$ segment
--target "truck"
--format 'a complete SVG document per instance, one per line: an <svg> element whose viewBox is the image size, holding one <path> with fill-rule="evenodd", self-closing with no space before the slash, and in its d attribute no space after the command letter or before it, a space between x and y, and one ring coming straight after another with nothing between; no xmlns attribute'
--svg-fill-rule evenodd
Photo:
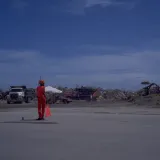
<svg viewBox="0 0 160 160"><path fill-rule="evenodd" d="M27 87L25 86L10 86L9 94L7 96L7 102L8 104L13 103L20 103L20 104L24 102L27 103L29 103L34 97L35 96L33 91L31 89L27 89Z"/></svg>
<svg viewBox="0 0 160 160"><path fill-rule="evenodd" d="M89 87L85 87L81 86L83 87L77 88L75 89L76 95L76 99L81 100L90 100L91 99L91 95L93 95L96 91L97 89Z"/></svg>
<svg viewBox="0 0 160 160"><path fill-rule="evenodd" d="M73 89L69 89L64 91L64 96L71 99L80 100L89 100L94 93L94 91L95 93L97 89L89 87L82 87L84 86L77 88Z"/></svg>

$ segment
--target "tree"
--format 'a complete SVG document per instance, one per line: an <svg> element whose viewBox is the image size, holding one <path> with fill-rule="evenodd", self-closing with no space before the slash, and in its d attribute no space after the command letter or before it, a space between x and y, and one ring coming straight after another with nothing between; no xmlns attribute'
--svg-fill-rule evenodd
<svg viewBox="0 0 160 160"><path fill-rule="evenodd" d="M56 88L62 91L64 90L64 87L60 86L56 87Z"/></svg>
<svg viewBox="0 0 160 160"><path fill-rule="evenodd" d="M146 87L151 84L149 81L142 81L141 84L146 86L143 88L143 94L142 92L143 96L145 96L149 95L149 87Z"/></svg>
<svg viewBox="0 0 160 160"><path fill-rule="evenodd" d="M151 83L148 81L142 81L141 84L144 85L149 85Z"/></svg>

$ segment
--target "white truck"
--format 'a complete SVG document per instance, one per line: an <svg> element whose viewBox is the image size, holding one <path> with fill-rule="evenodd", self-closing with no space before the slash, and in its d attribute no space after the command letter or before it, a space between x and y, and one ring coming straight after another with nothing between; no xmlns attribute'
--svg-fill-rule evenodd
<svg viewBox="0 0 160 160"><path fill-rule="evenodd" d="M28 103L31 99L32 101L33 96L30 91L25 87L27 86L11 86L10 89L9 94L7 96L7 102L8 104L13 103L21 103L25 102Z"/></svg>

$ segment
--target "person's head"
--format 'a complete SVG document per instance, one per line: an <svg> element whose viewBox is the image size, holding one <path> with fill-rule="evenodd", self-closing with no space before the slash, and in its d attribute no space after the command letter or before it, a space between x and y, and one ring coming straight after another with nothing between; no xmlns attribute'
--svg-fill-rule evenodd
<svg viewBox="0 0 160 160"><path fill-rule="evenodd" d="M39 80L39 84L40 86L44 86L45 84L44 80Z"/></svg>

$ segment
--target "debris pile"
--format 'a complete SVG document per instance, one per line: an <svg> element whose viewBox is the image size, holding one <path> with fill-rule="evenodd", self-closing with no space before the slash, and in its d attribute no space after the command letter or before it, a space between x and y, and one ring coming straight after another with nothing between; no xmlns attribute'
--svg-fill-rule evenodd
<svg viewBox="0 0 160 160"><path fill-rule="evenodd" d="M159 85L155 84L156 83L152 83L147 86L141 89L134 94L132 94L129 102L133 102L134 104L141 105L145 105L149 106L160 105L160 89Z"/></svg>
<svg viewBox="0 0 160 160"><path fill-rule="evenodd" d="M51 92L46 93L47 102L48 104L59 103L66 103L64 104L71 102L71 98L73 100L79 100L96 101L117 102L124 101L132 103L139 105L160 105L160 86L155 83L149 83L148 81L141 83L146 86L135 92L117 89L110 89L104 90L100 88L89 87L85 87L69 88L62 88L60 89L64 92L60 93L49 93ZM6 100L6 96L10 93L7 91L6 92L0 91L0 100ZM34 89L29 89L32 94L34 99L32 100L36 101L36 94Z"/></svg>
<svg viewBox="0 0 160 160"><path fill-rule="evenodd" d="M104 99L112 101L121 100L127 100L129 95L129 92L121 90L116 89L114 90L105 90L103 93L103 95Z"/></svg>

